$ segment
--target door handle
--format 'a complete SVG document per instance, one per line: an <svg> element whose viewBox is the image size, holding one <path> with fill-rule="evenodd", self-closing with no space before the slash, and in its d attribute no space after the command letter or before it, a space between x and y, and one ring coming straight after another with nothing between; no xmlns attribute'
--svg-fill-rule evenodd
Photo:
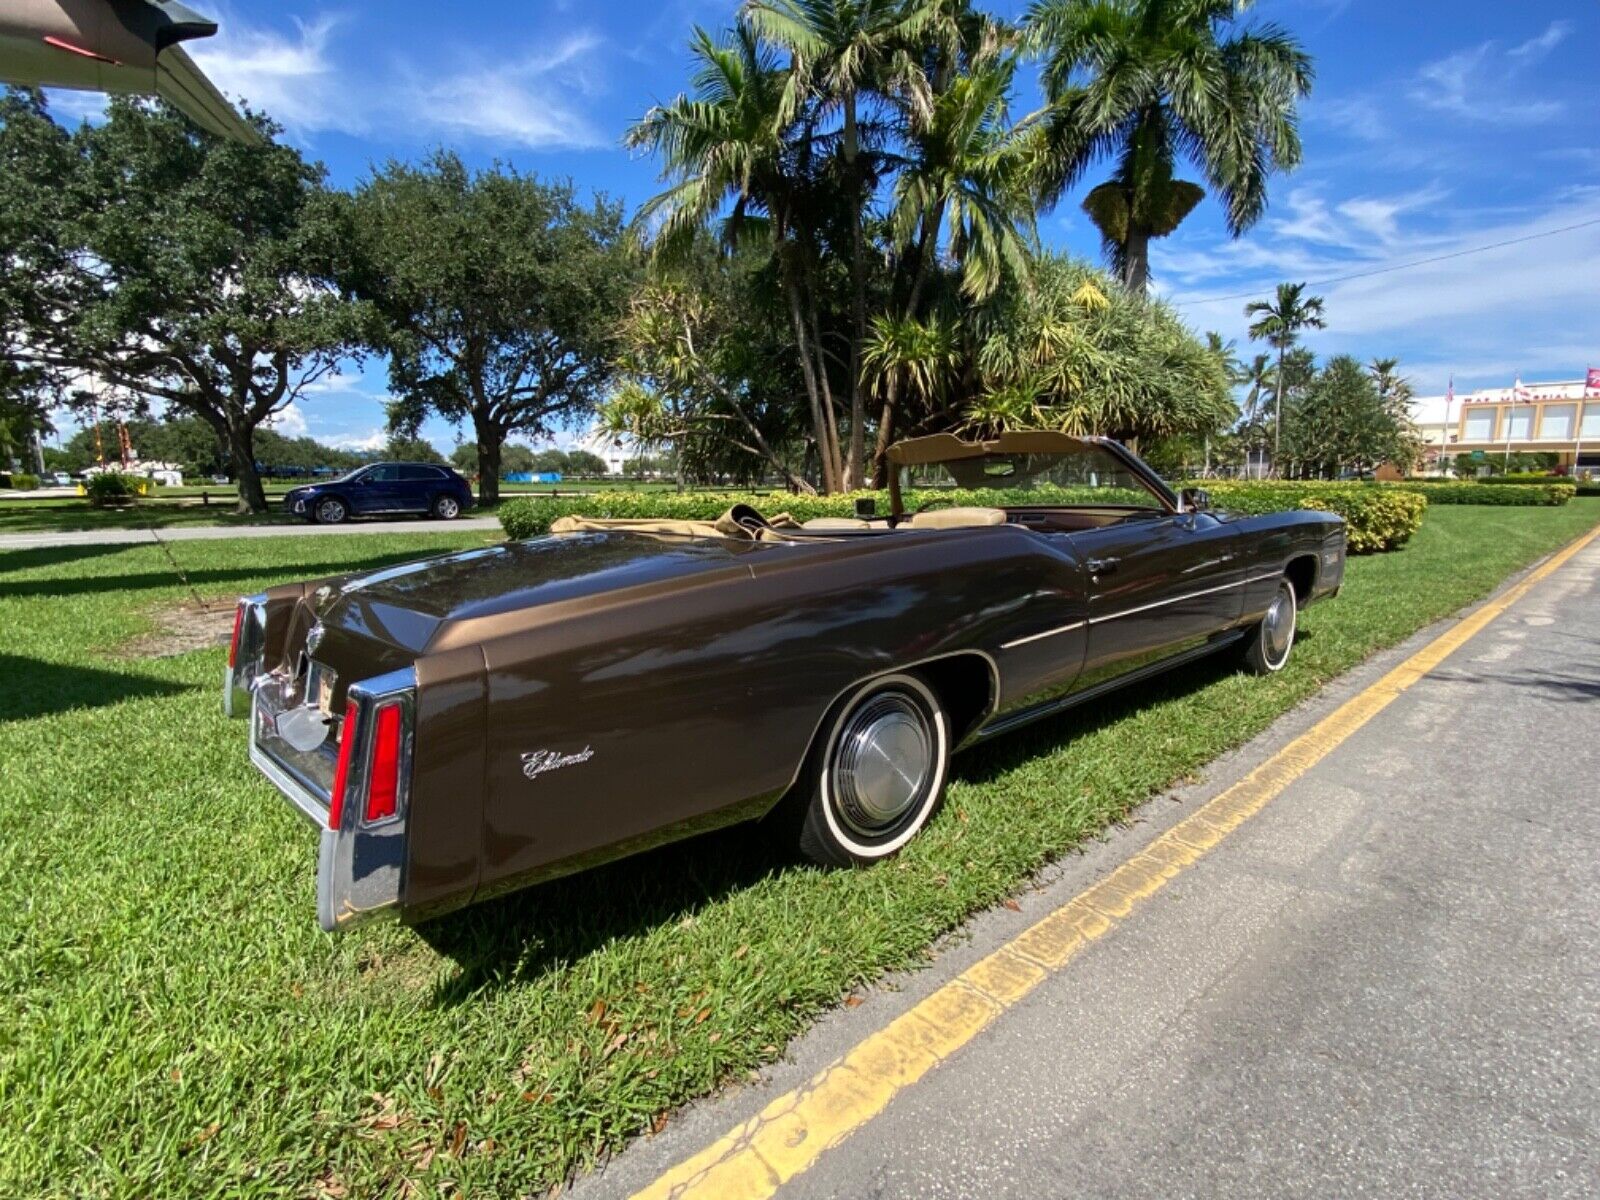
<svg viewBox="0 0 1600 1200"><path fill-rule="evenodd" d="M1121 559L1115 557L1107 557L1103 558L1091 558L1087 560L1086 566L1090 574L1096 576L1111 574L1117 569Z"/></svg>

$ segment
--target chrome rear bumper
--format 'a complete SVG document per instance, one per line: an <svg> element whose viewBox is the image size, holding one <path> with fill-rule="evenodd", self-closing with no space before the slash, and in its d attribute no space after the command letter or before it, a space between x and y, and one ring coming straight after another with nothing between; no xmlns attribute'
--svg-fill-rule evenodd
<svg viewBox="0 0 1600 1200"><path fill-rule="evenodd" d="M303 817L319 829L317 911L320 928L332 933L383 916L397 916L404 885L408 812L403 803L394 817L370 823L363 818L365 785L372 752L373 722L358 722L338 829L329 827L333 782L337 765L342 721L327 718L324 739L309 749L298 749L281 735L294 722L296 741L306 744L306 729L320 717L315 708L301 701L295 682L273 672L252 681L250 760ZM414 738L415 670L408 668L350 686L349 695L367 713L384 703L399 701L406 713L401 772L409 780Z"/></svg>

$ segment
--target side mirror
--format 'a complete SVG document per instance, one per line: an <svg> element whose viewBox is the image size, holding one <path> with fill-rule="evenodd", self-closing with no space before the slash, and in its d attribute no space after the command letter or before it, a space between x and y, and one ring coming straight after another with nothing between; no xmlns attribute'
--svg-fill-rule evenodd
<svg viewBox="0 0 1600 1200"><path fill-rule="evenodd" d="M1180 512L1205 512L1211 509L1211 498L1206 490L1198 488L1185 488L1180 492L1179 501Z"/></svg>

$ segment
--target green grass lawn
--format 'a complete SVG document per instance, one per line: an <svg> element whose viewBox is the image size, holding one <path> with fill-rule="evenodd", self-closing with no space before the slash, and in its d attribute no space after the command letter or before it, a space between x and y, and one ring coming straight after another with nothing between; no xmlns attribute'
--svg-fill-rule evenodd
<svg viewBox="0 0 1600 1200"><path fill-rule="evenodd" d="M1484 595L1506 576L1600 521L1600 499L1553 509L1438 508L1405 551L1351 562L1343 596L1307 611L1292 666L1272 679L1245 678L1204 663L959 758L945 809L895 863L853 873L802 866L749 830L730 830L474 908L416 930L379 925L333 940L316 930L313 911L316 836L246 764L244 727L219 715L220 648L160 660L116 657L117 647L150 629L149 609L187 596L159 547L0 551L0 1064L0 1196L126 1196L393 1195L408 1178L433 1195L448 1180L471 1196L534 1195L651 1126L676 1105L781 1054L787 1041L853 987L923 958L933 938L1016 889L1034 871L1204 764L1378 649ZM462 534L179 543L171 548L204 596L230 596L282 579L326 573L487 540Z"/></svg>

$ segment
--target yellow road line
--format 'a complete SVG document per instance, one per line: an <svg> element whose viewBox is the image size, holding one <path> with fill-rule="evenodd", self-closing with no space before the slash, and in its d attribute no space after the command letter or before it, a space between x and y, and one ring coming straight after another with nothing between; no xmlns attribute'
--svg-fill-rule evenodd
<svg viewBox="0 0 1600 1200"><path fill-rule="evenodd" d="M969 1041L1095 939L1105 936L1171 879L1196 861L1416 682L1600 535L1598 528L1564 548L1520 582L1452 627L1162 835L1107 876L941 987L808 1080L636 1194L634 1200L683 1200L713 1197L766 1198L885 1109L892 1099Z"/></svg>

